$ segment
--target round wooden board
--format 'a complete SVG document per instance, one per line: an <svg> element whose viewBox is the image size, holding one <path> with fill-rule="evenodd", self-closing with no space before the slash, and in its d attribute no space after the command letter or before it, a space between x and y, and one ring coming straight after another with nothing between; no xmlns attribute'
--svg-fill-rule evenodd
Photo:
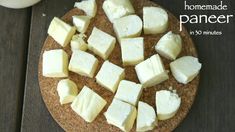
<svg viewBox="0 0 235 132"><path fill-rule="evenodd" d="M98 116L92 123L87 123L78 115L71 109L70 104L60 105L59 101L59 97L56 90L57 84L61 78L47 78L42 76L42 55L45 50L60 49L63 47L58 44L49 36L48 36L45 41L44 45L41 51L38 70L38 78L42 96L45 103L49 111L53 117L65 131L78 131L82 132L95 131L99 132L110 131L121 131L116 127L108 124L103 114L107 109L111 102L114 96L114 94L104 88L100 86L96 83L94 78L92 79L85 77L79 75L69 71L69 79L75 81L78 86L79 90L85 85L93 89L97 93L105 99L108 103L103 110ZM159 121L154 131L158 131L165 132L174 130L185 117L193 103L196 93L199 81L199 75L193 81L186 85L181 84L177 82L174 78L170 72L169 74L169 80L162 83L153 87L144 89L142 94L140 100L148 103L152 105L156 110L155 101L155 95L156 91L163 89L168 89L171 85L175 89L181 98L181 104L180 108L177 113L174 117L168 120L163 121ZM194 45L190 37L184 27L182 32L179 32L179 21L168 11L169 17L169 24L168 31L172 31L181 35L183 42L183 48L181 53L179 56L191 55L197 57L197 53ZM97 0L98 10L95 18L93 18L86 34L89 36L94 26L114 36L116 35L113 30L112 25L108 20L103 11L102 6L103 0ZM156 53L154 47L160 37L166 33L154 35L147 35L141 34L144 38L145 50L145 59ZM148 0L136 0L133 4L137 15L139 15L142 19L142 8L145 6L160 6ZM109 58L108 57L109 61L122 67L120 46L117 42L115 48ZM130 66L125 67L126 78L124 79L130 80L135 82L139 82L135 72L134 67ZM71 20L73 15L79 15L84 14L81 10L77 9L73 9L62 17L63 20L71 24ZM161 56L166 69L169 70L169 65L170 61L165 59ZM100 57L96 56L99 61L99 66L97 72L98 72L101 66L104 61ZM71 56L70 46L63 48L70 56ZM134 124L132 131L135 131L135 126ZM91 53L93 52L87 51Z"/></svg>

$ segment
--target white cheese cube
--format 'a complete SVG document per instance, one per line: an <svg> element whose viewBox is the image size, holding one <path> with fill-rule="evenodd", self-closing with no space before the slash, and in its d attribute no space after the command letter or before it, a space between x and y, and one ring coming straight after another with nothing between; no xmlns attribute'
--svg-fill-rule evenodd
<svg viewBox="0 0 235 132"><path fill-rule="evenodd" d="M80 15L74 15L76 16L72 16L73 19L73 23L76 28L78 32L85 33L90 23L90 18L91 17L82 15L78 16Z"/></svg>
<svg viewBox="0 0 235 132"><path fill-rule="evenodd" d="M128 15L130 16L125 16L118 19L115 19L113 23L113 27L119 41L120 43L120 39L123 38L137 37L140 36L142 29L142 21L139 16L135 15Z"/></svg>
<svg viewBox="0 0 235 132"><path fill-rule="evenodd" d="M43 56L43 62L42 69L43 67L42 73L43 71L43 76L48 77L67 77L68 75L68 56L66 52L64 50L60 49L55 49L57 50L44 51Z"/></svg>
<svg viewBox="0 0 235 132"><path fill-rule="evenodd" d="M97 83L109 90L113 92L113 94L116 90L119 84L119 83L123 78L124 80L125 74L124 69L108 61L105 61L102 66L99 72L97 73L96 78Z"/></svg>
<svg viewBox="0 0 235 132"><path fill-rule="evenodd" d="M180 35L176 34L175 34L170 31L171 32L169 32L162 37L160 39L157 44L156 43L155 49L160 55L166 58L171 60L175 60L177 56L178 56L181 51L182 47L182 41Z"/></svg>
<svg viewBox="0 0 235 132"><path fill-rule="evenodd" d="M153 34L162 33L166 31L168 26L168 16L167 12L163 9L158 7L144 7L143 10L143 20L144 34Z"/></svg>
<svg viewBox="0 0 235 132"><path fill-rule="evenodd" d="M67 45L70 41L72 37L75 33L76 32L76 28L71 26L68 24L59 19L60 18L54 17L50 24L49 28L48 29L48 34L58 43L62 46L64 47L67 46Z"/></svg>
<svg viewBox="0 0 235 132"><path fill-rule="evenodd" d="M105 0L102 7L103 7L103 9L106 15L111 22L113 22L115 19L120 18L127 15L134 14L135 12L133 7L130 1L128 0Z"/></svg>
<svg viewBox="0 0 235 132"><path fill-rule="evenodd" d="M98 65L98 61L97 58L96 58L92 55L86 52L79 50L74 50L72 54L71 61L70 59L69 66L69 70L79 74L83 76L86 76L91 78L93 77Z"/></svg>
<svg viewBox="0 0 235 132"><path fill-rule="evenodd" d="M73 36L71 42L70 43L71 49L72 51L77 50L79 50L86 51L88 47L88 44L84 41L83 37L82 37L78 34L77 34Z"/></svg>
<svg viewBox="0 0 235 132"><path fill-rule="evenodd" d="M143 86L144 88L153 86L158 84L168 79L169 78L167 72L164 67L163 63L162 63L161 59L158 54L156 54L152 56L151 57L135 66L135 69L139 80Z"/></svg>
<svg viewBox="0 0 235 132"><path fill-rule="evenodd" d="M62 79L64 80L60 80L57 86L57 91L60 98L60 103L62 104L66 104L72 102L74 100L78 93L77 85L72 81L68 79Z"/></svg>
<svg viewBox="0 0 235 132"><path fill-rule="evenodd" d="M88 39L88 49L92 51L99 56L104 59L107 59L109 55L110 55L114 48L115 47L116 39L112 36L102 31L95 27L94 27L90 36Z"/></svg>
<svg viewBox="0 0 235 132"><path fill-rule="evenodd" d="M154 108L148 104L144 102L140 101L139 101L138 105L137 120L136 127L136 131L148 131L153 130L155 126L157 123L157 118Z"/></svg>
<svg viewBox="0 0 235 132"><path fill-rule="evenodd" d="M129 104L114 98L111 104L108 108L108 109L104 114L106 118L108 123L113 125L119 128L123 131L127 131L126 132L130 131L133 126L134 122L136 118L137 112L135 107Z"/></svg>
<svg viewBox="0 0 235 132"><path fill-rule="evenodd" d="M170 68L173 75L177 81L181 83L186 84L193 80L198 74L200 70L202 65L201 64L200 62L199 64L198 58L197 58L190 56L185 56L180 58L179 58L176 60L170 63Z"/></svg>
<svg viewBox="0 0 235 132"><path fill-rule="evenodd" d="M139 99L142 92L142 86L141 84L137 84L134 82L129 81L125 80L121 80L123 81L120 81L115 98L116 98L123 101L128 103L134 106L135 106Z"/></svg>
<svg viewBox="0 0 235 132"><path fill-rule="evenodd" d="M87 15L91 17L94 17L96 15L97 9L97 5L95 0L83 0L79 2L75 2L75 3L74 7L78 7L76 8L83 10L86 14Z"/></svg>
<svg viewBox="0 0 235 132"><path fill-rule="evenodd" d="M177 95L179 94L166 90L160 90L162 91L157 91L156 94L156 102L157 116L159 120L166 120L173 117L175 115L179 108L181 103L181 98Z"/></svg>
<svg viewBox="0 0 235 132"><path fill-rule="evenodd" d="M83 87L83 88L74 100L71 105L71 108L87 122L91 122L95 119L105 106L107 104L106 100L105 100L100 96L96 93L86 86Z"/></svg>
<svg viewBox="0 0 235 132"><path fill-rule="evenodd" d="M143 37L140 37L136 38L127 38L121 39L121 49L123 65L125 66L128 65L135 65L143 61L144 59L144 41Z"/></svg>

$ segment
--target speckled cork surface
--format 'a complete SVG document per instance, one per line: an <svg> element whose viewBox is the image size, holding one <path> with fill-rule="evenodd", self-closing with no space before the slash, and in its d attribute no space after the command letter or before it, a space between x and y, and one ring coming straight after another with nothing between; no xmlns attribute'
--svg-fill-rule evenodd
<svg viewBox="0 0 235 132"><path fill-rule="evenodd" d="M45 50L61 49L62 47L55 42L49 35L46 39L43 47L41 53L38 70L38 78L42 96L45 103L49 111L58 124L66 131L73 132L73 131L86 132L92 131L93 132L116 131L121 131L116 127L108 124L103 114L107 109L111 102L114 96L114 94L104 88L100 86L96 83L94 78L92 79L85 77L83 77L73 72L69 72L69 79L75 81L78 86L79 90L85 85L93 89L97 93L105 99L108 103L103 110L95 120L91 123L87 123L78 115L71 109L70 104L60 105L59 101L59 97L56 90L57 85L58 81L63 78L47 78L42 76L42 55ZM181 98L181 104L180 108L174 117L170 119L163 121L159 121L154 131L166 132L174 130L185 117L187 114L194 100L196 94L199 81L199 75L193 81L186 85L181 84L177 82L174 78L170 72L169 74L170 79L156 86L144 89L142 94L140 100L148 103L152 105L156 111L155 100L155 94L157 90L167 89L171 86L175 89ZM185 29L181 32L179 32L179 21L168 11L169 17L169 24L168 31L172 31L181 35L183 42L183 48L181 53L179 56L191 55L197 57L197 53L194 45L189 35ZM108 20L103 11L102 6L103 0L97 0L98 9L96 17L92 19L91 23L86 34L89 36L94 26L114 36L115 36L112 25ZM155 45L162 35L166 33L155 35L143 35L143 32L141 36L145 37L144 38L145 50L145 59L156 53L154 49ZM147 0L135 0L133 3L136 12L142 19L142 10L143 6L159 6L154 3ZM109 57L109 61L122 67L121 54L120 46L117 42L115 48L112 53ZM135 82L139 82L135 72L134 67L130 66L125 67L126 78L124 79L130 80ZM71 20L73 15L85 14L78 9L73 9L65 14L62 19L71 24ZM170 61L165 59L161 56L166 69L169 70L169 65ZM99 61L99 66L97 69L96 73L98 72L101 66L104 61L100 57L96 56ZM70 46L62 48L71 56ZM135 131L135 124L132 130ZM91 52L88 50L89 53L93 53Z"/></svg>

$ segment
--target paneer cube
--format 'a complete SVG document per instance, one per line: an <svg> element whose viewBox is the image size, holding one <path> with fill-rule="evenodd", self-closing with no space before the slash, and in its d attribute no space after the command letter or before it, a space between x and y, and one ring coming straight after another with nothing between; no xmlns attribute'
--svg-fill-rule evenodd
<svg viewBox="0 0 235 132"><path fill-rule="evenodd" d="M134 14L135 12L133 7L130 1L128 0L105 0L102 7L103 7L103 9L106 15L111 22L113 22L115 19L120 18L127 15Z"/></svg>
<svg viewBox="0 0 235 132"><path fill-rule="evenodd" d="M48 29L48 34L58 43L63 47L67 46L67 45L70 41L72 37L75 33L76 32L76 28L71 26L63 21L56 17L54 17L50 24L49 28Z"/></svg>
<svg viewBox="0 0 235 132"><path fill-rule="evenodd" d="M163 9L159 7L144 7L143 10L143 20L144 34L155 34L162 33L166 31L168 26L168 16L167 12Z"/></svg>
<svg viewBox="0 0 235 132"><path fill-rule="evenodd" d="M71 42L70 41L71 50L74 51L75 50L79 50L86 51L88 47L88 44L84 41L83 37L80 36L82 35L77 34L73 36Z"/></svg>
<svg viewBox="0 0 235 132"><path fill-rule="evenodd" d="M71 106L72 109L87 122L91 122L95 119L105 106L107 104L106 100L105 100L100 96L89 88L90 87L84 86L82 90L80 92L76 97L72 103Z"/></svg>
<svg viewBox="0 0 235 132"><path fill-rule="evenodd" d="M168 79L169 78L167 72L164 67L163 63L162 63L161 59L158 54L156 54L152 56L151 57L135 66L135 69L139 80L143 86L144 88L153 86L158 84Z"/></svg>
<svg viewBox="0 0 235 132"><path fill-rule="evenodd" d="M137 84L134 82L129 81L125 80L122 80L119 84L116 95L115 94L115 98L116 98L123 101L128 103L134 106L135 106L139 99L142 92L142 86L141 84Z"/></svg>
<svg viewBox="0 0 235 132"><path fill-rule="evenodd" d="M137 120L136 127L136 131L150 131L154 129L154 128L157 124L157 118L156 113L153 107L146 103L141 101L139 101L138 106Z"/></svg>
<svg viewBox="0 0 235 132"><path fill-rule="evenodd" d="M142 21L140 17L136 15L127 15L129 16L125 16L118 19L115 19L113 23L113 27L116 34L119 42L120 42L121 37L122 38L129 38L136 37L140 36L140 35L142 31Z"/></svg>
<svg viewBox="0 0 235 132"><path fill-rule="evenodd" d="M44 51L43 56L42 72L43 76L48 77L67 77L68 75L68 56L66 52L64 50L60 49L58 49L54 50Z"/></svg>
<svg viewBox="0 0 235 132"><path fill-rule="evenodd" d="M143 37L140 37L136 38L127 38L121 39L121 49L123 65L125 66L130 65L135 65L143 61L144 59L144 39Z"/></svg>
<svg viewBox="0 0 235 132"><path fill-rule="evenodd" d="M124 79L125 75L124 69L108 61L105 61L102 66L100 70L96 76L96 79L97 83L109 90L113 92L113 94L116 90L118 86L120 81L123 79Z"/></svg>
<svg viewBox="0 0 235 132"><path fill-rule="evenodd" d="M73 19L73 23L76 28L78 32L85 33L90 23L90 17L88 16L80 15L76 15L72 17Z"/></svg>
<svg viewBox="0 0 235 132"><path fill-rule="evenodd" d="M60 98L60 103L62 104L66 104L72 102L74 100L78 93L77 85L71 80L67 79L62 79L64 80L60 80L57 86L57 91Z"/></svg>
<svg viewBox="0 0 235 132"><path fill-rule="evenodd" d="M86 14L87 15L91 17L94 17L96 15L97 9L97 5L95 0L83 0L79 2L75 2L75 3L74 7L78 7L76 8L83 10Z"/></svg>
<svg viewBox="0 0 235 132"><path fill-rule="evenodd" d="M135 107L129 104L114 98L111 104L108 108L109 109L105 112L105 116L106 118L108 123L113 125L119 128L123 131L125 131L127 132L131 130L133 126L134 122L136 118L137 112Z"/></svg>
<svg viewBox="0 0 235 132"><path fill-rule="evenodd" d="M90 36L88 39L88 49L92 51L96 54L102 58L106 60L113 50L115 46L116 40L114 37L102 31L95 27L94 27Z"/></svg>
<svg viewBox="0 0 235 132"><path fill-rule="evenodd" d="M166 58L171 60L175 60L177 56L178 56L181 51L182 47L182 41L180 35L176 34L175 34L170 31L171 32L169 32L162 37L160 39L157 44L156 43L155 49L160 55Z"/></svg>
<svg viewBox="0 0 235 132"><path fill-rule="evenodd" d="M179 58L174 61L170 63L170 68L173 75L177 81L181 83L186 84L193 80L198 74L200 70L202 65L201 64L200 62L199 64L198 58L196 58L192 56L185 56L180 58Z"/></svg>
<svg viewBox="0 0 235 132"><path fill-rule="evenodd" d="M72 54L71 61L70 59L69 66L69 70L73 72L77 73L83 76L86 76L91 78L93 77L98 65L98 60L93 55L83 51L79 50L74 50Z"/></svg>
<svg viewBox="0 0 235 132"><path fill-rule="evenodd" d="M179 108L181 103L181 99L178 95L177 93L167 90L161 90L156 92L156 102L157 116L159 120L166 120L172 118L177 112Z"/></svg>

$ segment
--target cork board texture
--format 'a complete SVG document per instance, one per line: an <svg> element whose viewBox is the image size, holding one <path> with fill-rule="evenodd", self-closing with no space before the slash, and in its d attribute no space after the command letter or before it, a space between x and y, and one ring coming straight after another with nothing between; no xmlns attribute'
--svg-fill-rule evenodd
<svg viewBox="0 0 235 132"><path fill-rule="evenodd" d="M41 53L39 61L38 73L38 77L41 93L44 101L48 109L52 116L59 125L66 131L73 132L73 131L86 132L92 131L93 132L100 132L109 131L116 132L121 130L116 127L111 125L107 123L103 113L106 111L112 100L114 96L114 94L97 84L94 78L90 78L84 77L72 72L69 72L69 79L73 80L78 86L79 92L84 85L85 85L91 88L108 102L105 107L95 120L91 123L87 123L78 115L71 109L70 104L60 105L59 101L59 97L56 90L57 84L62 78L47 78L42 76L42 56L43 52L47 50L58 49L64 49L68 54L71 58L71 54L70 45L64 48L57 44L49 35L45 41ZM144 89L142 94L140 100L146 102L151 105L156 109L155 102L155 93L160 90L167 89L171 86L175 89L181 98L181 104L180 108L174 117L170 119L163 121L158 121L158 124L153 131L166 132L174 130L185 117L193 103L197 91L199 80L199 75L191 82L186 85L181 84L177 82L170 72L169 74L169 79L161 84L148 88ZM167 11L169 16L169 24L168 29L165 33L154 35L144 35L142 31L142 36L144 37L145 53L145 59L157 53L154 48L154 46L163 35L170 30L181 35L183 41L183 45L182 50L179 56L191 55L197 57L197 53L194 45L188 33L185 28L179 33L179 21L171 13ZM108 19L105 15L102 6L103 0L97 0L97 5L98 7L96 16L92 19L88 29L86 35L89 36L94 26L112 35L112 36L116 36L113 29L111 24ZM124 68L126 76L125 79L130 81L139 82L138 80L133 66L122 66L121 53L120 46L117 42L113 51L107 60ZM160 6L148 0L136 0L132 2L136 12L136 14L142 18L142 8L145 6ZM74 8L64 15L62 18L66 22L71 24L73 14L74 15L82 15L85 13L80 10ZM172 62L161 57L166 69L169 70L169 63ZM99 61L99 65L97 69L96 74L98 72L104 60L97 56ZM132 131L135 131L135 126L134 124ZM89 49L87 52L94 54Z"/></svg>

